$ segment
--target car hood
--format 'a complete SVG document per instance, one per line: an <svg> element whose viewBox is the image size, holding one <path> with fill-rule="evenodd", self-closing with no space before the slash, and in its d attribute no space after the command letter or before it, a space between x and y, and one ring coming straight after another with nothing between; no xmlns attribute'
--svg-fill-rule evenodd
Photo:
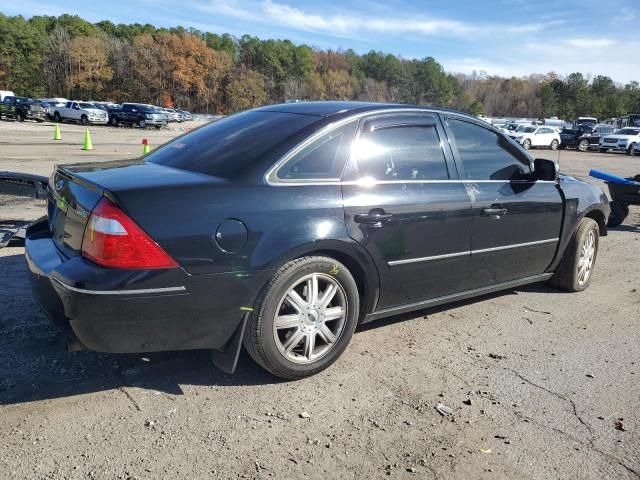
<svg viewBox="0 0 640 480"><path fill-rule="evenodd" d="M607 135L603 135L603 137L630 140L635 140L640 138L638 135L625 135L613 134L609 134Z"/></svg>

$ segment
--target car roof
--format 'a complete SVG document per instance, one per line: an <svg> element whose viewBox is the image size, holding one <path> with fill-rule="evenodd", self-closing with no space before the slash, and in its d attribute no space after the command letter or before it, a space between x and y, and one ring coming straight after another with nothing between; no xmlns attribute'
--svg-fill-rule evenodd
<svg viewBox="0 0 640 480"><path fill-rule="evenodd" d="M446 112L460 114L470 117L469 115L455 110L436 107L405 104L382 103L349 101L313 101L309 102L300 102L269 105L255 109L256 111L275 112L299 114L321 117L327 117L340 114L351 114L362 113L370 111L380 111L396 109L426 109L441 112Z"/></svg>

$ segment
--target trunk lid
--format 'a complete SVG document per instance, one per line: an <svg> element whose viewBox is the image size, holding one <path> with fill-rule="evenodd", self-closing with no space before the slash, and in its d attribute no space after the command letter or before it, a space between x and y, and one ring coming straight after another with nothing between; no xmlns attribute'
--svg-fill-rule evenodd
<svg viewBox="0 0 640 480"><path fill-rule="evenodd" d="M145 162L141 159L136 159L57 166L50 179L48 191L48 215L50 228L54 242L64 255L70 258L81 254L82 239L92 210L103 196L107 196L120 207L145 229L145 220L162 218L163 212L156 206L159 198L171 198L177 201L177 192L194 185L206 186L225 182L218 178ZM153 228L146 228L148 234L154 236Z"/></svg>

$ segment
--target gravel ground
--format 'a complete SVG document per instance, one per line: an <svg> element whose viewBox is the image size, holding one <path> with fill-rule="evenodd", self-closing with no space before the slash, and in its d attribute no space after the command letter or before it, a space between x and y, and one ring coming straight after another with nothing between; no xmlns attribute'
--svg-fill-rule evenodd
<svg viewBox="0 0 640 480"><path fill-rule="evenodd" d="M82 478L506 478L639 478L640 470L640 208L633 207L629 219L602 241L592 285L586 292L569 295L540 284L377 322L359 329L342 358L328 370L312 378L296 382L282 382L259 369L242 353L237 373L231 377L212 367L207 352L197 351L136 355L110 355L91 352L65 353L61 336L46 320L32 300L26 278L22 246L0 249L0 478L69 479ZM48 175L54 163L121 158L140 154L143 136L156 145L182 132L174 130L147 131L93 127L91 131L95 150L87 156L81 149L83 128L63 125L63 143L53 146L51 125L0 123L0 169ZM622 155L561 151L561 170L586 180L590 167L625 175L640 174L640 158ZM0 197L0 220L35 218L42 213L42 203L37 204ZM540 150L538 156L557 159L558 153ZM443 416L435 409L441 403L453 412Z"/></svg>

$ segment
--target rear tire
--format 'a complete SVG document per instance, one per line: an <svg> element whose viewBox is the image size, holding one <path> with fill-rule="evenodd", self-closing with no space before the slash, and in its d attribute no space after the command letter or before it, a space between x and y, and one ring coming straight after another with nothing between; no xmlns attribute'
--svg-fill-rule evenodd
<svg viewBox="0 0 640 480"><path fill-rule="evenodd" d="M359 292L354 278L344 265L331 258L322 256L309 256L290 261L278 270L259 295L246 328L243 343L250 356L261 366L274 375L287 380L299 379L316 374L333 364L344 351L351 339L359 319Z"/></svg>
<svg viewBox="0 0 640 480"><path fill-rule="evenodd" d="M532 143L531 145L531 140L527 139L522 144L525 150L530 150Z"/></svg>
<svg viewBox="0 0 640 480"><path fill-rule="evenodd" d="M589 286L595 264L599 242L599 228L597 222L590 218L583 218L580 223L574 235L566 249L559 265L549 283L556 288L570 292L576 292L584 290Z"/></svg>
<svg viewBox="0 0 640 480"><path fill-rule="evenodd" d="M607 224L608 227L614 227L618 226L624 222L629 213L629 206L627 203L616 201L612 201L610 204L610 209L611 209Z"/></svg>

